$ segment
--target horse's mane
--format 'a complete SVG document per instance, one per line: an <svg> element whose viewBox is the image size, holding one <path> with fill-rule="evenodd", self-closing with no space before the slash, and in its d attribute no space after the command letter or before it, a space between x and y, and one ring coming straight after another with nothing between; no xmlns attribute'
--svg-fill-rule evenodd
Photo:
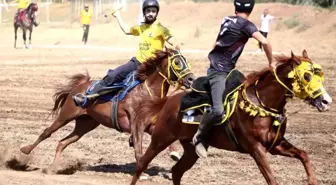
<svg viewBox="0 0 336 185"><path fill-rule="evenodd" d="M155 55L155 56L148 59L138 67L137 72L137 79L141 81L145 81L148 77L149 76L156 71L157 66L159 66L164 59L165 58L167 57L169 53L164 51L158 50L154 53Z"/></svg>
<svg viewBox="0 0 336 185"><path fill-rule="evenodd" d="M33 3L33 2L29 4L26 9L29 10L33 7L32 6L36 4L37 3Z"/></svg>
<svg viewBox="0 0 336 185"><path fill-rule="evenodd" d="M268 67L265 67L265 68L259 71L254 71L247 75L246 78L245 83L244 81L245 87L247 87L251 85L252 85L263 76L271 72ZM290 57L283 55L275 55L274 57L279 64L282 65L288 63L290 60L291 62L291 57ZM309 62L310 62L310 60L306 58L296 56L297 58L301 60L305 60Z"/></svg>

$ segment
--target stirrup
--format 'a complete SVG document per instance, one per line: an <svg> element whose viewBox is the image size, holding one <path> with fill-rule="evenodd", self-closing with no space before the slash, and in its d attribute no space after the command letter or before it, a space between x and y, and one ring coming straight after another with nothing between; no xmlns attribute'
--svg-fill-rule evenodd
<svg viewBox="0 0 336 185"><path fill-rule="evenodd" d="M133 147L134 148L133 136L132 134L129 138L129 147Z"/></svg>
<svg viewBox="0 0 336 185"><path fill-rule="evenodd" d="M88 99L85 95L81 93L77 93L74 97L73 95L72 98L74 101L77 107L78 106L79 106L83 108L86 108L88 104ZM82 98L82 100L80 100L77 98Z"/></svg>

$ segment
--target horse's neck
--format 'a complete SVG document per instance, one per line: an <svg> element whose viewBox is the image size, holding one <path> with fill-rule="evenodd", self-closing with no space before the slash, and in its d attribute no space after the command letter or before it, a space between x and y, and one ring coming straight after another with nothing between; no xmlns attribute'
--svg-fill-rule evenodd
<svg viewBox="0 0 336 185"><path fill-rule="evenodd" d="M163 77L156 71L157 72L155 72L147 78L147 79L143 84L144 88L145 88L155 97L162 97L166 96L167 93L169 89L169 83L167 83Z"/></svg>
<svg viewBox="0 0 336 185"><path fill-rule="evenodd" d="M288 92L286 88L281 85L272 74L269 74L263 79L258 82L256 86L251 86L248 90L249 94L253 94L256 95L257 93L262 104L268 108L277 109L275 110L281 111L283 110L286 104L286 93ZM279 79L284 83L288 83L288 79L283 79Z"/></svg>

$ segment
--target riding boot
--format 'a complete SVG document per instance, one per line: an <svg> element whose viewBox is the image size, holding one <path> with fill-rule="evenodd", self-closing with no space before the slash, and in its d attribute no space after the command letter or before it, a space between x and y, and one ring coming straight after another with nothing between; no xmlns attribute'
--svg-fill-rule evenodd
<svg viewBox="0 0 336 185"><path fill-rule="evenodd" d="M196 133L193 138L193 142L195 146L195 150L197 154L200 158L206 158L207 156L207 150L208 146L206 142L205 141L208 135L209 130L211 129L214 123L214 117L210 114L212 113L208 113L204 114L203 118L200 124Z"/></svg>
<svg viewBox="0 0 336 185"><path fill-rule="evenodd" d="M81 93L79 93L74 96L73 95L73 99L76 105L79 106L83 106L81 107L85 106L88 100L91 101L95 99L96 97L97 96L91 97L93 96L88 97L85 95ZM103 80L99 80L97 84L90 90L90 94L92 95L94 94L98 94L99 90L107 86L107 83Z"/></svg>

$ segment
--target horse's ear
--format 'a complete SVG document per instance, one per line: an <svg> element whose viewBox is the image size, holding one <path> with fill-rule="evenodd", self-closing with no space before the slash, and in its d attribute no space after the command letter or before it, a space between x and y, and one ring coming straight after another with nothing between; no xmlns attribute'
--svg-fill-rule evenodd
<svg viewBox="0 0 336 185"><path fill-rule="evenodd" d="M301 63L300 59L294 55L293 51L291 51L291 58L294 63L298 65Z"/></svg>
<svg viewBox="0 0 336 185"><path fill-rule="evenodd" d="M173 55L173 53L171 49L166 46L165 45L165 50L169 55Z"/></svg>
<svg viewBox="0 0 336 185"><path fill-rule="evenodd" d="M306 50L303 50L302 55L304 58L309 58Z"/></svg>

